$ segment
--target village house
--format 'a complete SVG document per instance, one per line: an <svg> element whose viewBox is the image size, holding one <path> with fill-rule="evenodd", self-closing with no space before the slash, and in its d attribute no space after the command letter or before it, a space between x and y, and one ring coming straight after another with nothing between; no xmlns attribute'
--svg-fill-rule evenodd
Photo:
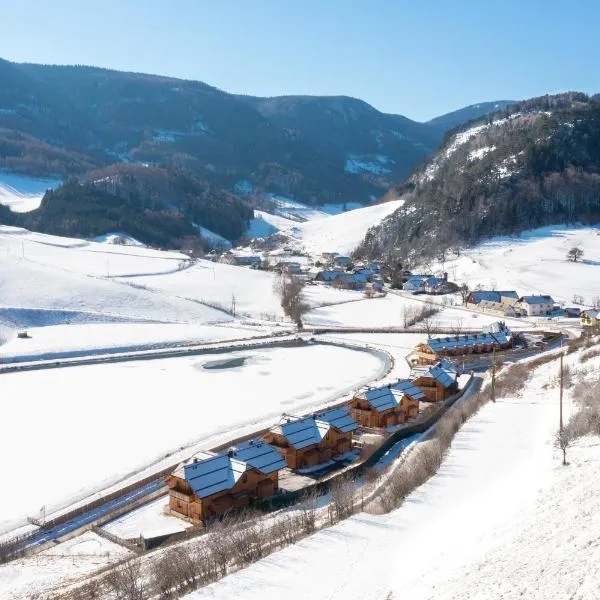
<svg viewBox="0 0 600 600"><path fill-rule="evenodd" d="M324 261L329 262L333 261L336 256L338 256L338 252L322 252L321 257Z"/></svg>
<svg viewBox="0 0 600 600"><path fill-rule="evenodd" d="M427 278L424 282L424 293L432 295L439 295L457 292L457 285L448 281L448 275L445 271L442 277L440 278L433 276Z"/></svg>
<svg viewBox="0 0 600 600"><path fill-rule="evenodd" d="M328 423L331 427L331 435L332 451L333 455L343 454L348 452L352 449L353 435L358 429L358 425L350 414L347 406L334 408L317 414L315 419Z"/></svg>
<svg viewBox="0 0 600 600"><path fill-rule="evenodd" d="M338 437L333 431L331 424L325 421L315 418L315 416L297 417L285 415L281 420L279 424L269 430L264 437L265 441L274 447L284 458L289 468L296 469L312 467L329 461L335 453L334 448Z"/></svg>
<svg viewBox="0 0 600 600"><path fill-rule="evenodd" d="M279 272L284 272L292 274L300 274L302 271L302 266L299 262L291 261L279 261L275 267L275 270Z"/></svg>
<svg viewBox="0 0 600 600"><path fill-rule="evenodd" d="M580 324L585 327L596 328L600 328L600 309L589 309L581 312L580 317Z"/></svg>
<svg viewBox="0 0 600 600"><path fill-rule="evenodd" d="M322 270L324 271L319 271L315 277L315 281L318 281L326 283L332 283L337 279L346 275L345 271L335 270Z"/></svg>
<svg viewBox="0 0 600 600"><path fill-rule="evenodd" d="M529 316L545 316L552 312L554 309L555 302L552 297L545 295L532 295L528 296L523 296L518 299L514 305L514 307L518 314L523 314Z"/></svg>
<svg viewBox="0 0 600 600"><path fill-rule="evenodd" d="M403 423L411 416L418 414L418 400L424 397L422 392L407 380L399 380L396 384L379 388L368 389L357 394L350 402L350 414L361 426L373 428L388 428Z"/></svg>
<svg viewBox="0 0 600 600"><path fill-rule="evenodd" d="M391 387L392 392L398 401L400 412L402 413L404 422L411 418L417 417L419 413L419 401L425 399L425 395L422 390L417 387L414 382L409 379L400 379L395 383Z"/></svg>
<svg viewBox="0 0 600 600"><path fill-rule="evenodd" d="M262 264L262 261L260 256L239 255L229 252L224 254L219 258L219 262L232 265L241 266L248 266L252 268L260 268Z"/></svg>
<svg viewBox="0 0 600 600"><path fill-rule="evenodd" d="M468 296L465 303L467 308L487 312L501 316L516 316L516 311L514 306L518 299L518 295L516 291L509 290L495 291L485 291L484 290L471 292Z"/></svg>
<svg viewBox="0 0 600 600"><path fill-rule="evenodd" d="M510 330L502 321L492 325L490 332L478 334L467 334L445 337L432 338L417 345L416 349L407 357L411 365L435 365L442 357L455 356L461 356L470 354L487 353L497 350L506 349L512 347L514 340Z"/></svg>
<svg viewBox="0 0 600 600"><path fill-rule="evenodd" d="M425 292L425 282L428 277L426 276L410 276L407 280L402 286L402 290L405 291L416 294Z"/></svg>
<svg viewBox="0 0 600 600"><path fill-rule="evenodd" d="M333 258L333 262L336 267L340 268L344 268L349 267L347 266L351 264L351 258L347 256L338 255Z"/></svg>
<svg viewBox="0 0 600 600"><path fill-rule="evenodd" d="M412 368L410 375L412 381L423 393L428 401L435 402L444 400L451 395L457 392L457 378L458 374L455 366L447 360L443 359L435 364L431 365L416 366Z"/></svg>
<svg viewBox="0 0 600 600"><path fill-rule="evenodd" d="M169 491L169 510L175 514L189 519L195 524L203 523L222 516L233 510L243 508L248 505L251 500L273 496L278 491L278 472L287 465L280 454L262 440L251 440L222 453L203 452L196 455L186 462L179 465L167 480Z"/></svg>

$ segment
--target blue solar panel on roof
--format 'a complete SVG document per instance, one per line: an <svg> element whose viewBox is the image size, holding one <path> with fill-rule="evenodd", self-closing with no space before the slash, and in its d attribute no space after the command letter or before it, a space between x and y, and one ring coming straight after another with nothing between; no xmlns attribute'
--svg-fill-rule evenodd
<svg viewBox="0 0 600 600"><path fill-rule="evenodd" d="M271 446L262 440L252 440L242 443L235 447L235 457L247 463L251 467L258 470L264 474L269 474L279 470L285 468L286 462L279 453Z"/></svg>
<svg viewBox="0 0 600 600"><path fill-rule="evenodd" d="M317 414L317 419L328 423L343 433L354 431L358 428L358 425L350 415L347 407L337 407L324 412Z"/></svg>
<svg viewBox="0 0 600 600"><path fill-rule="evenodd" d="M395 408L398 404L398 402L388 387L383 387L369 390L365 392L365 397L373 408L378 412L383 412L383 411Z"/></svg>
<svg viewBox="0 0 600 600"><path fill-rule="evenodd" d="M194 492L200 498L204 498L219 492L233 488L238 479L246 471L246 464L225 454L220 455L184 465L184 469L185 479L188 481Z"/></svg>
<svg viewBox="0 0 600 600"><path fill-rule="evenodd" d="M296 419L285 422L280 425L281 432L290 444L297 449L301 449L310 445L320 443L327 432L327 428L321 426L311 417L307 417L300 419Z"/></svg>

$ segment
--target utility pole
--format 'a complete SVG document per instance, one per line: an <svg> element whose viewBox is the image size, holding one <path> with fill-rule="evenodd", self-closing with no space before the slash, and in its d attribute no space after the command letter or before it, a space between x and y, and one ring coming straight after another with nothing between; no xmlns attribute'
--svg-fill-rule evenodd
<svg viewBox="0 0 600 600"><path fill-rule="evenodd" d="M564 380L563 357L563 342L561 338L560 368L560 381L559 404L559 409L560 413L559 418L559 432L562 433L563 431L563 392Z"/></svg>
<svg viewBox="0 0 600 600"><path fill-rule="evenodd" d="M492 356L492 377L491 394L491 398L493 402L496 402L495 384L496 374L495 350L495 347L493 347Z"/></svg>

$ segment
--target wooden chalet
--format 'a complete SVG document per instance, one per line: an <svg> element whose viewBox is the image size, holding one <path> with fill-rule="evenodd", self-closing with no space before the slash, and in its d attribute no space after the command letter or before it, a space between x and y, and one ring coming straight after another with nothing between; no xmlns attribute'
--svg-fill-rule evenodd
<svg viewBox="0 0 600 600"><path fill-rule="evenodd" d="M329 423L318 419L313 416L304 417L284 416L278 425L270 429L264 436L265 441L274 447L284 458L289 468L294 469L312 467L330 460L334 454L335 436Z"/></svg>
<svg viewBox="0 0 600 600"><path fill-rule="evenodd" d="M278 491L278 472L287 465L278 452L262 440L251 440L219 454L208 452L198 454L186 462L179 465L167 480L169 491L169 507L172 513L187 518L194 524L200 524L222 516L231 511L247 506L251 500L273 496Z"/></svg>
<svg viewBox="0 0 600 600"><path fill-rule="evenodd" d="M332 447L332 453L334 456L348 452L352 449L353 437L354 432L358 429L358 425L349 412L348 406L333 408L315 415L317 420L328 423L331 427L330 436Z"/></svg>
<svg viewBox="0 0 600 600"><path fill-rule="evenodd" d="M410 374L411 381L421 390L428 401L435 402L442 401L458 391L457 377L458 375L456 368L448 360L443 360L433 365L428 365L413 367Z"/></svg>
<svg viewBox="0 0 600 600"><path fill-rule="evenodd" d="M489 332L478 334L466 334L447 337L440 337L432 338L422 343L418 344L415 351L409 355L408 359L411 365L434 365L439 362L442 357L461 356L472 354L487 353L512 347L514 340L511 332L505 324L501 322L493 325Z"/></svg>
<svg viewBox="0 0 600 600"><path fill-rule="evenodd" d="M392 392L398 401L401 418L400 423L404 423L411 418L417 417L419 413L420 401L425 399L425 395L422 390L417 387L411 379L399 379L396 383L391 386Z"/></svg>
<svg viewBox="0 0 600 600"><path fill-rule="evenodd" d="M405 422L409 417L417 415L419 410L419 399L424 397L423 393L408 380L399 380L395 385L378 388L370 389L356 395L350 402L350 414L361 426L375 428L388 428Z"/></svg>

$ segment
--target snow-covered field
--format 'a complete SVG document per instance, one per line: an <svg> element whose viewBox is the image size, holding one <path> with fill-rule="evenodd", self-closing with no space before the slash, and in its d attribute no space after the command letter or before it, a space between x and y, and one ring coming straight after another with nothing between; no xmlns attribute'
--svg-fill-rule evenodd
<svg viewBox="0 0 600 600"><path fill-rule="evenodd" d="M404 311L419 310L429 301L439 302L440 297L435 298L424 296L414 297L390 293L383 297L360 300L350 303L323 307L314 309L306 315L305 320L307 324L319 326L336 326L376 328L389 327L404 327L403 319ZM431 317L431 324L435 327L470 329L481 329L499 320L499 316L476 313L459 307L441 307L440 311ZM529 319L502 319L514 330L531 328L532 324ZM423 323L416 323L414 327L423 327Z"/></svg>
<svg viewBox="0 0 600 600"><path fill-rule="evenodd" d="M4 565L0 565L0 598L14 600L32 600L36 598L45 598L53 588L65 586L97 571L109 564L131 554L128 550L103 538L92 532L86 532L80 536L47 550L29 559L20 559Z"/></svg>
<svg viewBox="0 0 600 600"><path fill-rule="evenodd" d="M28 212L38 208L47 189L53 189L59 186L61 182L57 180L49 179L40 179L23 176L4 172L0 172L0 204L7 206L14 212Z"/></svg>
<svg viewBox="0 0 600 600"><path fill-rule="evenodd" d="M563 598L594 599L600 597L598 501L600 490L600 443L597 438L580 441L569 453L570 466L564 468L552 442L558 423L557 363L552 362L536 370L523 392L487 405L460 429L438 473L410 496L400 508L384 516L360 514L316 534L187 597L191 600L236 598L253 599L289 598L385 600L390 599L461 599L486 600L527 598L559 600ZM588 362L595 372L600 359ZM566 362L575 364L576 355L569 356Z"/></svg>
<svg viewBox="0 0 600 600"><path fill-rule="evenodd" d="M3 411L0 445L0 470L15 489L25 489L30 483L30 467L43 461L43 468L36 470L36 494L3 494L0 498L0 530L28 515L35 515L44 503L48 514L64 500L74 500L119 478L174 450L192 442L205 441L208 449L215 444L215 436L226 433L229 439L244 426L252 426L251 431L272 424L282 412L306 410L334 401L341 395L382 375L386 367L375 355L339 347L313 345L303 347L262 349L180 358L140 361L2 375L3 397L10 400L10 408ZM206 369L213 361L243 359L246 363L230 368Z"/></svg>
<svg viewBox="0 0 600 600"><path fill-rule="evenodd" d="M402 206L403 200L395 200L380 204L357 209L339 214L323 219L314 220L299 224L296 229L291 232L291 237L308 252L315 255L324 252L337 252L341 254L349 254L360 244L369 228L379 223L386 217Z"/></svg>
<svg viewBox="0 0 600 600"><path fill-rule="evenodd" d="M69 324L49 325L27 329L28 339L19 339L14 332L2 347L3 362L17 362L87 355L137 351L141 350L244 339L254 337L260 333L266 333L267 329L239 325L202 325L170 323L161 324L135 323L88 323L77 325Z"/></svg>
<svg viewBox="0 0 600 600"><path fill-rule="evenodd" d="M552 226L526 232L517 237L495 238L476 247L462 252L460 257L447 260L441 267L449 273L450 279L459 282L467 282L472 289L481 284L485 290L493 286L502 290L516 289L520 294L549 294L556 300L572 306L574 295L582 295L586 305L591 305L595 297L600 297L600 227L578 227ZM566 254L574 245L584 250L582 261L575 263L567 261Z"/></svg>
<svg viewBox="0 0 600 600"><path fill-rule="evenodd" d="M123 539L138 539L141 535L147 538L184 531L192 526L190 523L180 518L165 514L163 509L168 508L168 495L165 495L126 514L106 524L102 529Z"/></svg>

